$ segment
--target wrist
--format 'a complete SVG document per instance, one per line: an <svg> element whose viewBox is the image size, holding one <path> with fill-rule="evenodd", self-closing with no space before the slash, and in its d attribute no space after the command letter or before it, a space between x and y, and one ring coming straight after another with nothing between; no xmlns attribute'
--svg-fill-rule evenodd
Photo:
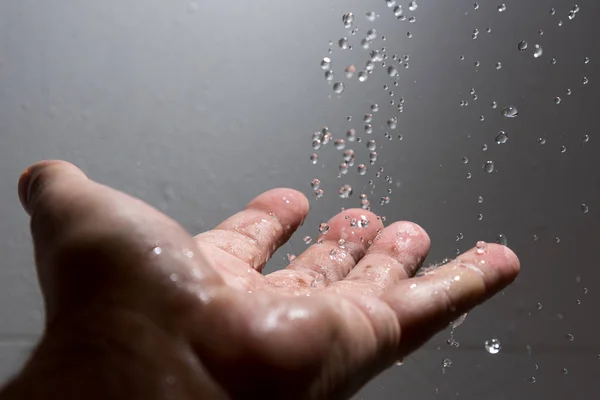
<svg viewBox="0 0 600 400"><path fill-rule="evenodd" d="M77 317L57 318L48 328L43 338L22 371L0 394L0 399L44 399L58 397L65 400L72 399L159 399L224 398L224 393L213 381L198 358L183 337L175 337L161 329L142 315L133 312L119 311L104 315L90 312Z"/></svg>

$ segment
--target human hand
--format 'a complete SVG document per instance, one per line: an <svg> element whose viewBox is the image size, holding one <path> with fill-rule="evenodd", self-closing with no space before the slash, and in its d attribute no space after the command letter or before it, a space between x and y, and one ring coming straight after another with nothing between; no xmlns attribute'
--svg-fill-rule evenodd
<svg viewBox="0 0 600 400"><path fill-rule="evenodd" d="M170 218L141 201L87 179L81 171L67 162L49 161L30 166L19 182L20 199L30 216L38 273L46 306L47 326L43 340L22 373L5 391L6 398L46 398L43 393L61 393L60 398L316 398L342 398L350 396L375 375L412 352L448 323L506 286L516 277L520 266L517 257L506 247L489 243L483 251L473 249L446 264L415 277L430 247L429 237L421 227L408 222L396 222L385 228L373 213L359 209L345 210L328 221L329 230L284 269L265 275L260 272L273 252L286 241L305 218L309 208L307 198L292 189L274 189L256 197L245 209L209 231L193 237Z"/></svg>

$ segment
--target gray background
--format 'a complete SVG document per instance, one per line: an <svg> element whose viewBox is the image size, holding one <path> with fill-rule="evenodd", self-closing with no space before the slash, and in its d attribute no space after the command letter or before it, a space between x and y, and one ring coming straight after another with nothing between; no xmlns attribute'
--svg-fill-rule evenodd
<svg viewBox="0 0 600 400"><path fill-rule="evenodd" d="M375 211L391 220L415 220L427 229L434 244L428 261L437 262L484 239L492 242L501 232L522 260L522 274L512 287L472 313L453 334L461 347L448 346L449 331L443 332L422 349L365 387L358 398L464 398L468 399L597 398L600 388L600 350L597 306L600 302L600 274L595 263L600 222L598 150L599 72L600 4L594 0L578 0L580 10L572 20L567 17L575 2L505 0L506 11L497 12L498 3L484 1L476 11L472 1L418 0L418 9L409 13L407 1L398 2L415 22L397 20L383 0L242 1L132 0L79 1L0 0L0 378L14 373L41 332L43 317L33 265L26 217L16 198L16 181L23 168L42 158L63 158L76 163L91 177L144 199L183 223L192 233L211 228L262 191L279 185L301 189L311 198L313 212L297 237L276 254L270 268L284 267L287 254L303 251L303 235L316 235L317 225L341 208L359 206L359 193L367 193ZM364 177L354 167L342 179L336 176L342 153L329 144L319 150L320 163L311 165L311 134L327 125L336 138L355 127L364 142L352 144L358 163L369 164L365 140L376 139L380 158ZM363 69L369 53L359 45L370 27L378 31L370 49L385 47L388 57L409 55L409 68L399 67L398 87L379 64L365 83L344 77L343 70L349 63ZM331 57L336 81L344 82L346 90L338 96L318 65L325 56ZM374 102L379 104L370 138L364 132L363 116ZM344 12L353 12L358 32L352 36L340 21ZM309 184L312 177L322 180L326 196L316 201ZM499 338L503 350L493 357L484 350L485 340ZM339 199L337 189L346 182L355 188L350 199ZM499 111L511 103L519 108L518 118L504 118ZM390 116L398 116L398 129L390 130L393 140L384 138ZM340 50L336 41L346 35L355 49ZM510 140L500 145L493 141L498 131L507 131ZM487 159L495 162L495 171L487 174L481 167ZM389 187L392 191L390 204L378 205ZM531 50L537 42L545 51L536 59ZM518 52L517 43L526 39L528 51ZM364 17L369 10L379 15L372 23ZM442 371L443 358L451 358L453 365ZM589 214L581 212L581 203L589 204ZM471 39L475 28L481 32L476 40ZM395 107L404 98L402 114ZM374 173L383 166L381 178Z"/></svg>

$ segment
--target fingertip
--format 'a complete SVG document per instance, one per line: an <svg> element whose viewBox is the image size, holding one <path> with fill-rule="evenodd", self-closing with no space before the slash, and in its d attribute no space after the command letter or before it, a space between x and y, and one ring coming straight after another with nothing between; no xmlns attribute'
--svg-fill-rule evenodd
<svg viewBox="0 0 600 400"><path fill-rule="evenodd" d="M46 186L48 181L63 173L77 174L85 177L84 173L74 165L68 162L60 160L44 160L36 163L25 169L20 176L18 183L18 196L23 207L28 214L31 214L33 200L42 187Z"/></svg>
<svg viewBox="0 0 600 400"><path fill-rule="evenodd" d="M487 250L490 258L497 260L494 264L500 267L502 271L509 275L513 275L513 278L517 276L520 270L520 262L518 256L511 249L504 245L494 243L490 243Z"/></svg>

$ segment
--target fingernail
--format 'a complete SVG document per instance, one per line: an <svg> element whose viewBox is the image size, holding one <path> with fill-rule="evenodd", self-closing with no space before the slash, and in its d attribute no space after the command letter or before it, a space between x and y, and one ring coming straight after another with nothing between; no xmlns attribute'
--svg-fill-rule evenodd
<svg viewBox="0 0 600 400"><path fill-rule="evenodd" d="M24 170L19 179L18 186L18 192L19 198L23 207L25 211L29 213L28 203L32 174L32 169L33 168L29 167Z"/></svg>

